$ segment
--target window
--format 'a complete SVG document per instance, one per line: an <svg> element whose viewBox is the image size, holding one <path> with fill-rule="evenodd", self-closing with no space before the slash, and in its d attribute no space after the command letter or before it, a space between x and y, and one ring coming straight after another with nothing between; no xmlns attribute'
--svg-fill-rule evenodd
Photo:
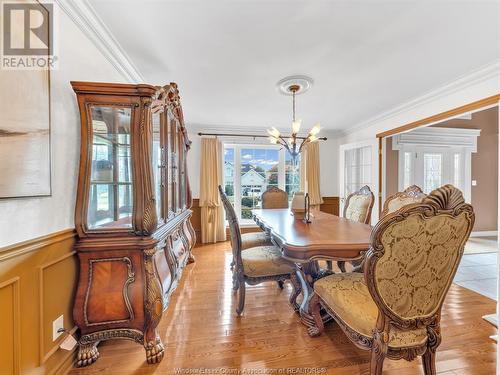
<svg viewBox="0 0 500 375"><path fill-rule="evenodd" d="M433 190L441 186L442 176L442 154L436 153L424 153L424 192L428 194Z"/></svg>
<svg viewBox="0 0 500 375"><path fill-rule="evenodd" d="M412 161L413 157L413 153L411 152L404 152L404 167L403 165L404 173L404 177L403 175L404 180L403 184L405 189L410 186L412 185L412 173L413 169L412 165L413 165Z"/></svg>
<svg viewBox="0 0 500 375"><path fill-rule="evenodd" d="M349 149L345 151L345 161L344 194L346 196L358 190L365 185L371 185L371 146L362 147Z"/></svg>
<svg viewBox="0 0 500 375"><path fill-rule="evenodd" d="M299 165L293 167L291 158L285 150L275 146L265 145L224 145L224 186L225 192L243 223L251 223L253 209L261 207L261 194L274 185L286 191L290 201L294 192L300 189Z"/></svg>

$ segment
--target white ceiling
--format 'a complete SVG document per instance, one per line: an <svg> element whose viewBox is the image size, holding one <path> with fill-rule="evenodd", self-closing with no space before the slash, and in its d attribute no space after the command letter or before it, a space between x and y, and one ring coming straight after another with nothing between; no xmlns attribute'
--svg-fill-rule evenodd
<svg viewBox="0 0 500 375"><path fill-rule="evenodd" d="M500 6L498 1L389 1L293 1L287 0L177 1L89 0L92 5L147 81L152 84L163 84L173 81L177 82L181 91L186 121L191 124L225 128L262 127L275 126L288 129L290 122L291 98L277 94L275 83L286 75L303 74L313 77L315 83L311 90L297 98L297 114L308 127L319 121L323 127L333 130L343 130L500 59Z"/></svg>

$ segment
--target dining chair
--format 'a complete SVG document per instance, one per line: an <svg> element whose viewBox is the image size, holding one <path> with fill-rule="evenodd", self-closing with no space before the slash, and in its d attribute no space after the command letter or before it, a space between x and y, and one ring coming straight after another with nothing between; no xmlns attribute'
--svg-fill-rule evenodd
<svg viewBox="0 0 500 375"><path fill-rule="evenodd" d="M219 186L219 191L229 225L231 237L232 254L234 262L233 273L233 290L239 292L239 298L238 305L236 309L237 314L240 316L244 309L246 289L246 284L255 285L268 281L276 281L282 290L283 284L286 280L290 280L293 288L289 301L295 311L298 311L299 306L296 300L301 291L300 284L295 273L295 265L282 257L280 249L273 245L265 245L257 246L243 250L242 247L242 239L238 219L235 211L232 205L228 199L221 186Z"/></svg>
<svg viewBox="0 0 500 375"><path fill-rule="evenodd" d="M370 224L372 210L375 200L374 195L369 186L365 185L358 190L349 195L346 199L343 212L343 217L349 220L366 224ZM337 261L337 265L342 272L346 272L345 261ZM353 261L352 263L355 267L360 265L362 261ZM327 261L328 269L332 270L331 261Z"/></svg>
<svg viewBox="0 0 500 375"><path fill-rule="evenodd" d="M381 214L381 217L383 217L390 213L394 212L398 210L402 207L406 205L415 203L419 203L427 196L422 192L421 188L416 185L412 185L404 190L403 192L399 192L389 197L385 200Z"/></svg>
<svg viewBox="0 0 500 375"><path fill-rule="evenodd" d="M314 291L309 307L317 327L312 328L311 334L321 334L324 328L320 310L322 306L338 324L350 340L359 348L371 351L370 375L381 375L385 358L411 361L421 355L425 375L436 375L435 361L436 351L441 341L441 309L463 254L465 244L471 232L475 218L472 206L465 203L461 191L451 185L446 185L433 191L418 204L405 206L392 214L382 218L372 231L370 248L367 254L364 273L344 273L327 276L316 281L314 285Z"/></svg>
<svg viewBox="0 0 500 375"><path fill-rule="evenodd" d="M289 204L288 199L288 194L284 191L278 188L279 187L272 186L265 191L262 195L262 209L277 209L288 208Z"/></svg>

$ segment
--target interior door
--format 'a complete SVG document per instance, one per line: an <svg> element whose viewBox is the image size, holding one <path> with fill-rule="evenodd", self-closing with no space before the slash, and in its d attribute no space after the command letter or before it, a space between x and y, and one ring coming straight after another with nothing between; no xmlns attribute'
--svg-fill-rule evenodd
<svg viewBox="0 0 500 375"><path fill-rule="evenodd" d="M373 140L342 145L340 147L340 165L339 178L340 184L339 188L340 194L340 215L342 215L347 196L365 185L369 186L375 197L375 203L372 212L372 223L378 222L378 191L379 187L378 176L378 144L377 139Z"/></svg>

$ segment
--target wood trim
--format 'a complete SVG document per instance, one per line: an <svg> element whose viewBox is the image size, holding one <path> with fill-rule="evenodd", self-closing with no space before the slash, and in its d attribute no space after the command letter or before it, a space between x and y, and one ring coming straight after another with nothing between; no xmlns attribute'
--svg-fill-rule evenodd
<svg viewBox="0 0 500 375"><path fill-rule="evenodd" d="M323 197L323 202L320 206L320 211L338 216L339 216L339 204L340 200L339 197L333 196L329 196L331 197Z"/></svg>
<svg viewBox="0 0 500 375"><path fill-rule="evenodd" d="M21 242L1 248L0 249L0 262L17 256L31 252L64 240L69 239L76 236L76 232L74 228L71 228L52 233L47 235Z"/></svg>
<svg viewBox="0 0 500 375"><path fill-rule="evenodd" d="M21 363L20 359L21 347L21 331L20 327L21 321L20 294L20 278L18 276L0 283L0 289L12 285L13 290L12 291L13 324L14 328L13 339L13 365L14 375L21 375Z"/></svg>
<svg viewBox="0 0 500 375"><path fill-rule="evenodd" d="M382 169L383 165L383 138L378 138L378 161L379 165L378 172L378 177L379 181L378 188L378 198L377 196L378 202L378 209L379 219L382 211L382 206L383 184L383 173Z"/></svg>
<svg viewBox="0 0 500 375"><path fill-rule="evenodd" d="M438 121L447 119L454 116L462 114L462 113L472 111L490 105L497 103L500 99L500 93L495 95L446 111L437 114L426 118L403 125L377 134L376 137L379 138L384 138L396 134L414 129L418 127L422 126Z"/></svg>
<svg viewBox="0 0 500 375"><path fill-rule="evenodd" d="M50 374L51 375L67 375L75 366L76 368L76 347L75 345L75 349L69 352L68 354L57 368L53 370Z"/></svg>
<svg viewBox="0 0 500 375"><path fill-rule="evenodd" d="M44 285L44 278L43 276L44 270L56 264L74 256L76 256L76 251L72 251L64 255L38 267L39 293L39 361L39 365L42 366L59 348L59 346L62 341L62 339L66 335L61 335L54 343L52 347L45 353L44 341L45 337L44 326L45 321L44 318L44 303L43 299ZM71 335L75 333L78 328L74 325L69 332ZM73 350L76 351L76 346Z"/></svg>

